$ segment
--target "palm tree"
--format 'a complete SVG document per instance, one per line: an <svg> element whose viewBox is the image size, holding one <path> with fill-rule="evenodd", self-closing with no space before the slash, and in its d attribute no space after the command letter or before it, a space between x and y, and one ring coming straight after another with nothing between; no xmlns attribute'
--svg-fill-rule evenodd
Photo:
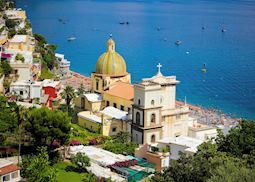
<svg viewBox="0 0 255 182"><path fill-rule="evenodd" d="M71 102L76 96L75 89L74 91L73 87L67 86L66 87L61 94L62 98L65 99L67 107L67 111L69 114L69 107Z"/></svg>
<svg viewBox="0 0 255 182"><path fill-rule="evenodd" d="M78 96L82 96L85 92L85 88L84 88L83 84L80 84L80 86L77 90L77 92Z"/></svg>

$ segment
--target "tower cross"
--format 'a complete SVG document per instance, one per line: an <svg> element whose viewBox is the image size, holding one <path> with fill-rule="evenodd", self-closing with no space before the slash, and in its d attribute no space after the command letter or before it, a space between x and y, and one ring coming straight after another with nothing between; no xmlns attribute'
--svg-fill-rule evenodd
<svg viewBox="0 0 255 182"><path fill-rule="evenodd" d="M159 62L157 66L158 70L158 73L161 73L161 68L162 66Z"/></svg>

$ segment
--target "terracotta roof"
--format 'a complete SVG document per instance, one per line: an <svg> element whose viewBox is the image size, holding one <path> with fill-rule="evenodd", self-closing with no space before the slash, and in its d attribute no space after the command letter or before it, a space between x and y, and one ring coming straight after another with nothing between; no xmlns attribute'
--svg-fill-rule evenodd
<svg viewBox="0 0 255 182"><path fill-rule="evenodd" d="M0 168L0 175L8 174L8 173L16 171L21 169L21 168L13 164Z"/></svg>
<svg viewBox="0 0 255 182"><path fill-rule="evenodd" d="M110 86L109 90L105 91L104 93L118 97L123 98L129 100L133 100L134 96L134 88L132 84L121 82L116 82L116 83L111 86Z"/></svg>

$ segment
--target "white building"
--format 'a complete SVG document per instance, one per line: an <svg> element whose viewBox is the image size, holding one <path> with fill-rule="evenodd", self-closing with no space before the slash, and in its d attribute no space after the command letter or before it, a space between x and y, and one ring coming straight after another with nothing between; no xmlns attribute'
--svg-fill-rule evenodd
<svg viewBox="0 0 255 182"><path fill-rule="evenodd" d="M175 103L176 101L176 84L180 83L177 81L175 76L163 76L160 70L161 65L159 63L158 68L158 73L154 76L152 78L142 79L142 81L134 85L134 102L133 107L132 136L132 140L139 144L143 144L154 143L159 140L166 137L171 137L178 136L182 135L187 136L189 116L188 118L189 109L188 106L177 107Z"/></svg>
<svg viewBox="0 0 255 182"><path fill-rule="evenodd" d="M12 163L14 162L12 162L4 159L0 159L0 181L3 182L17 182L21 181L20 171L20 167L19 167Z"/></svg>
<svg viewBox="0 0 255 182"><path fill-rule="evenodd" d="M169 146L170 148L170 160L175 160L179 159L180 155L180 152L184 153L193 154L197 152L197 147L205 141L194 138L185 136L180 136L178 137L173 137L165 138L161 140L158 141L158 147L160 148Z"/></svg>
<svg viewBox="0 0 255 182"><path fill-rule="evenodd" d="M59 64L58 74L63 78L67 78L70 77L70 61L69 61L66 59L65 59L63 54L56 53L55 56L56 57Z"/></svg>
<svg viewBox="0 0 255 182"><path fill-rule="evenodd" d="M12 82L10 86L10 93L14 94L12 95L17 95L21 97L22 99L27 100L36 99L40 99L42 96L42 82L34 82L25 80L21 80L23 81Z"/></svg>
<svg viewBox="0 0 255 182"><path fill-rule="evenodd" d="M212 138L216 137L217 133L216 128L200 124L193 118L189 117L189 106L185 104L181 106L176 105L176 84L180 83L177 81L175 76L163 76L160 70L161 66L162 65L158 64L158 73L154 76L150 78L142 79L142 81L134 85L134 98L132 127L131 130L132 140L140 145L135 152L136 157L146 158L150 162L155 163L158 170L168 166L170 159L178 159L178 152L183 152L196 153L196 147L206 140ZM170 153L165 151L165 148L168 145L171 149Z"/></svg>

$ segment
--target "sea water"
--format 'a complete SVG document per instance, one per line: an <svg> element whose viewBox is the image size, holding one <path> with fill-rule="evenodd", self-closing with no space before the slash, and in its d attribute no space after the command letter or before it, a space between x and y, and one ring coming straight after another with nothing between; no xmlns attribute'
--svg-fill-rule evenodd
<svg viewBox="0 0 255 182"><path fill-rule="evenodd" d="M28 17L32 24L33 32L43 34L49 42L58 45L57 52L65 54L66 58L71 61L71 69L88 76L95 69L95 65L98 58L106 49L106 42L111 32L116 43L116 50L125 58L127 69L131 74L133 83L139 82L143 78L150 77L156 74L158 62L164 66L160 69L164 75L176 75L181 82L177 87L177 98L184 101L185 95L189 103L201 105L205 107L212 107L220 109L227 113L240 117L255 118L255 1L209 0L200 1L196 0L141 0L133 1L127 0L117 1L103 0L99 1L73 0L17 0L17 6L26 9ZM68 42L67 38L74 35L77 40ZM201 69L206 64L207 72L203 73ZM178 40L183 42L178 46L174 44ZM128 25L122 25L118 22L128 22ZM65 21L59 21L59 17ZM227 32L222 32L223 28Z"/></svg>

